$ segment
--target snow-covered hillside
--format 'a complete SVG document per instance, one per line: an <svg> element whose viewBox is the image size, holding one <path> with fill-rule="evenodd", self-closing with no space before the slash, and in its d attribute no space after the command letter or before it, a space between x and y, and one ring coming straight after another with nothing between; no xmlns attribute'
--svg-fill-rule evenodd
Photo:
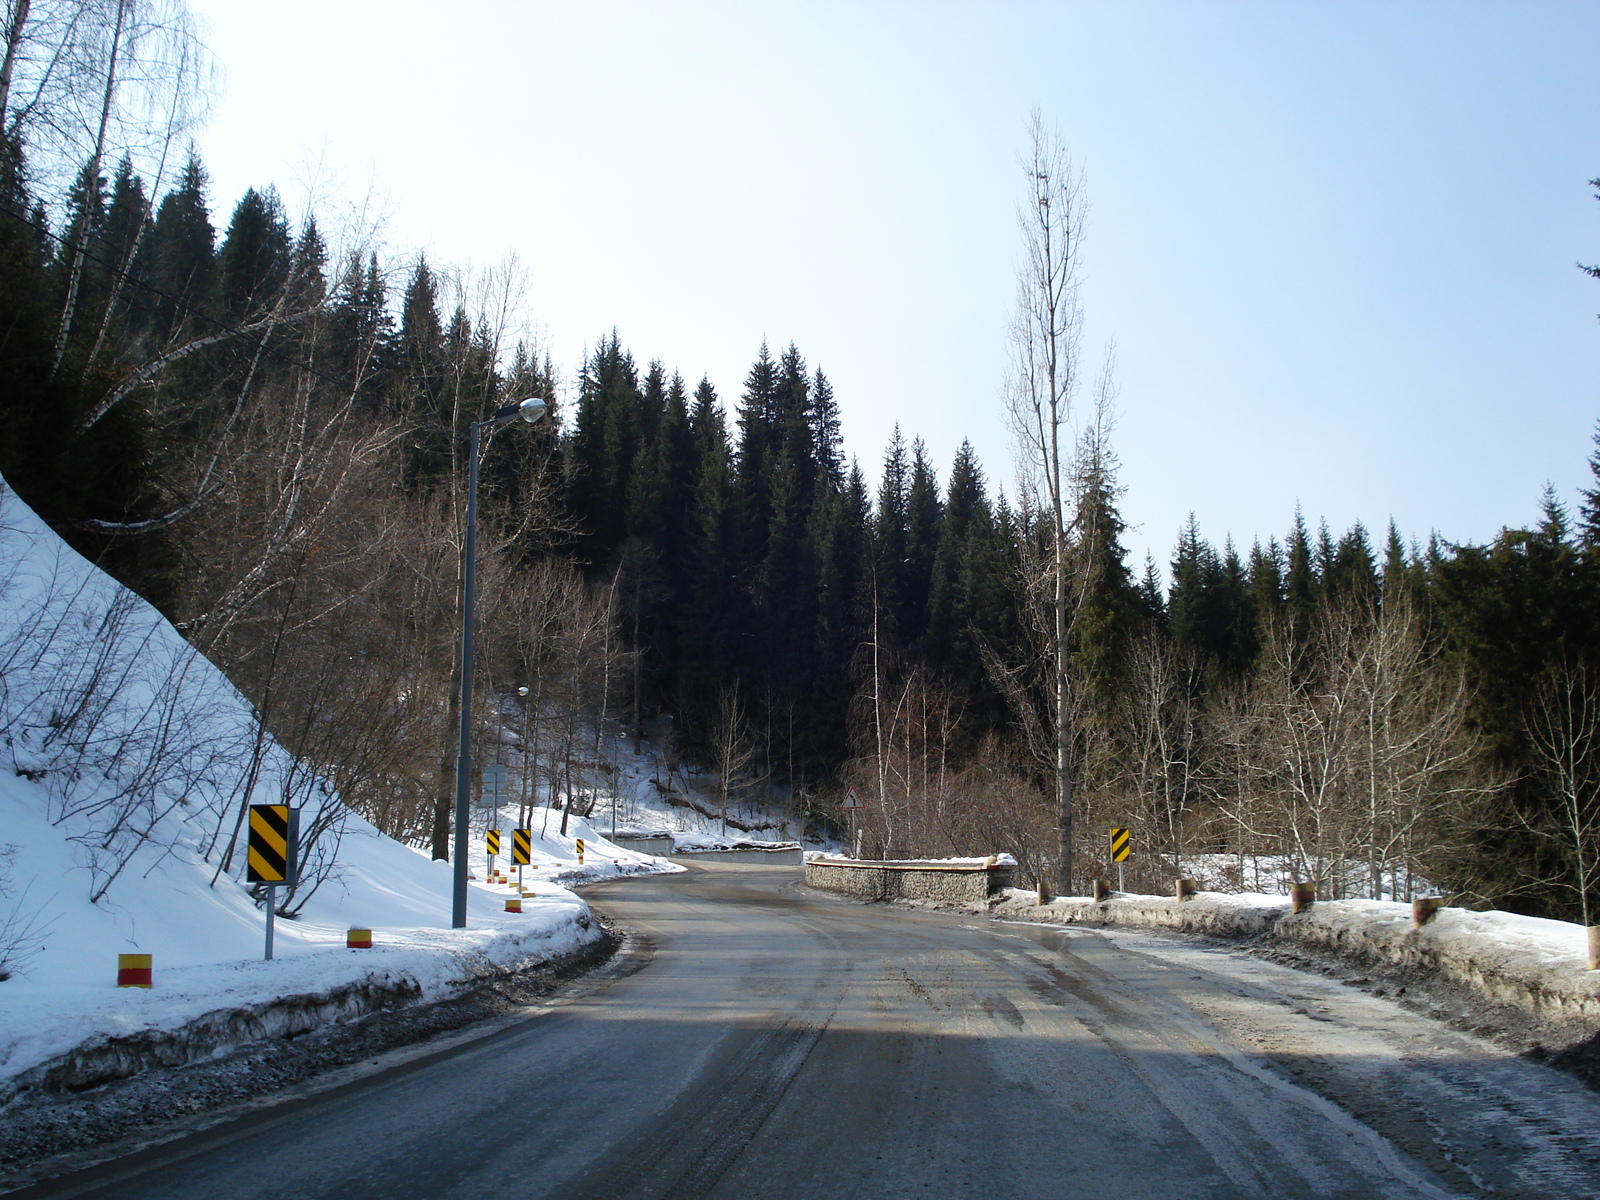
<svg viewBox="0 0 1600 1200"><path fill-rule="evenodd" d="M679 868L611 845L580 818L559 835L559 813L538 839L523 913L504 912L509 889L473 883L467 930L450 930L450 868L382 835L300 767L261 729L248 702L153 609L72 551L0 481L0 1081L10 1079L94 1037L176 1027L204 1013L368 980L425 998L444 995L465 980L576 948L600 935L582 899L552 880ZM309 880L287 904L295 918L277 921L276 962L262 962L264 911L245 884L242 841L235 841L242 804L286 801L302 809L302 828L317 831L305 868ZM153 990L115 988L119 953L153 954ZM372 928L374 949L346 950L347 928ZM573 841L588 838L589 862L578 868Z"/></svg>
<svg viewBox="0 0 1600 1200"><path fill-rule="evenodd" d="M780 790L743 794L728 805L726 825L717 795L715 776L686 765L671 766L657 743L648 738L641 739L636 754L630 737L617 733L601 741L598 793L589 818L596 832L671 832L679 849L748 843L799 842L816 849L835 849L834 843L809 836L802 822L787 809L787 798ZM507 754L512 770L516 771L516 751ZM551 824L559 822L559 812L551 812ZM508 738L514 738L514 728L506 730Z"/></svg>

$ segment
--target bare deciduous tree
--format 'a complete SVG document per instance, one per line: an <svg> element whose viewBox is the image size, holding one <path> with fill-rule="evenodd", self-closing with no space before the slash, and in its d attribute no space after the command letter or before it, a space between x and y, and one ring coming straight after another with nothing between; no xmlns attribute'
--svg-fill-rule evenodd
<svg viewBox="0 0 1600 1200"><path fill-rule="evenodd" d="M1586 927L1600 923L1600 782L1600 687L1583 661L1562 661L1550 669L1542 680L1526 724L1534 759L1557 801L1554 811L1540 821L1524 817L1522 824L1556 847L1567 868L1561 877L1547 881L1574 897L1581 921Z"/></svg>
<svg viewBox="0 0 1600 1200"><path fill-rule="evenodd" d="M1081 244L1085 229L1086 205L1082 175L1073 168L1060 141L1035 110L1030 123L1030 151L1025 166L1029 198L1019 213L1025 258L1019 270L1016 310L1012 325L1012 365L1007 396L1007 412L1021 451L1023 469L1045 523L1048 538L1047 581L1051 617L1050 694L1053 707L1054 767L1058 809L1058 890L1071 891L1074 848L1071 705L1069 674L1069 596L1066 493L1073 440L1068 425L1079 378L1078 366L1083 328L1081 302Z"/></svg>

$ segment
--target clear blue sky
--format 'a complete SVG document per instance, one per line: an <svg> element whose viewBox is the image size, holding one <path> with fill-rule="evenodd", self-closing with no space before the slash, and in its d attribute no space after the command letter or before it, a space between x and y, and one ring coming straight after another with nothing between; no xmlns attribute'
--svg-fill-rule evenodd
<svg viewBox="0 0 1600 1200"><path fill-rule="evenodd" d="M1471 541L1533 519L1546 480L1569 498L1581 484L1600 397L1600 287L1573 264L1600 261L1600 209L1585 181L1600 173L1600 5L1589 3L672 3L411 3L406 0L192 0L226 69L227 88L200 139L221 217L247 186L276 183L293 211L315 190L324 221L366 205L392 263L425 248L433 261L489 267L515 251L529 272L525 311L569 381L589 344L613 325L641 363L657 356L693 383L704 372L731 402L763 337L777 349L792 341L835 382L848 446L874 474L893 424L924 438L943 478L959 441L971 438L994 484L1011 486L1011 452L999 413L1018 244L1015 213L1027 113L1037 105L1086 171L1092 210L1085 295L1090 366L1107 338L1118 344L1124 503L1135 560L1149 547L1163 565L1190 510L1213 541L1282 534L1298 502L1309 518Z"/></svg>

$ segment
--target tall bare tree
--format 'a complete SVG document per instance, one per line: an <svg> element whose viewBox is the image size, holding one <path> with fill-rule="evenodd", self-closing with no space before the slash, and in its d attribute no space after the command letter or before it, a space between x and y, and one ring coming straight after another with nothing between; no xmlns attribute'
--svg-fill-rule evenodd
<svg viewBox="0 0 1600 1200"><path fill-rule="evenodd" d="M1074 848L1071 694L1069 676L1069 611L1071 603L1068 561L1067 494L1073 439L1067 427L1078 387L1083 318L1081 303L1081 244L1085 229L1086 207L1082 174L1074 169L1059 138L1035 110L1030 121L1030 151L1024 166L1029 194L1019 213L1024 255L1018 274L1016 310L1011 329L1012 366L1006 397L1008 419L1018 444L1024 479L1043 518L1048 539L1044 584L1050 602L1050 697L1053 708L1054 769L1058 815L1057 887L1061 892L1071 892Z"/></svg>

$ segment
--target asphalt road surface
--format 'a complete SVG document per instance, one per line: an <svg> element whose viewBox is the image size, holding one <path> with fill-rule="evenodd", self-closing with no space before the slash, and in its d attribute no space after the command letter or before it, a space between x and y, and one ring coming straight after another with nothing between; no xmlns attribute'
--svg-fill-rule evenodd
<svg viewBox="0 0 1600 1200"><path fill-rule="evenodd" d="M1569 1078L1334 981L1219 950L1134 934L1058 928L856 903L805 890L796 869L694 865L686 875L635 879L588 890L592 904L637 932L632 947L609 968L488 1036L376 1061L340 1086L23 1193L171 1200L454 1200L667 1198L1123 1198L1600 1196L1600 1097Z"/></svg>

